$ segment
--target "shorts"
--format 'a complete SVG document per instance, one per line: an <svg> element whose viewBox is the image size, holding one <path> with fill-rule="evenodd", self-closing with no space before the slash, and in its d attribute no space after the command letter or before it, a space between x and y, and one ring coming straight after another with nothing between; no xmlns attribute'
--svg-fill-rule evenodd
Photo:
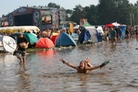
<svg viewBox="0 0 138 92"><path fill-rule="evenodd" d="M26 51L17 50L19 51L14 51L13 55L16 55L14 56L25 58L26 56Z"/></svg>

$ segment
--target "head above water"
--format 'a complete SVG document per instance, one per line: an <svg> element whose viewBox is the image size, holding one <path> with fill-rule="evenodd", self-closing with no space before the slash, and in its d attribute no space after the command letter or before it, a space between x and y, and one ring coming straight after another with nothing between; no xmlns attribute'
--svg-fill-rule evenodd
<svg viewBox="0 0 138 92"><path fill-rule="evenodd" d="M79 65L81 67L85 67L85 65L84 61L81 61Z"/></svg>

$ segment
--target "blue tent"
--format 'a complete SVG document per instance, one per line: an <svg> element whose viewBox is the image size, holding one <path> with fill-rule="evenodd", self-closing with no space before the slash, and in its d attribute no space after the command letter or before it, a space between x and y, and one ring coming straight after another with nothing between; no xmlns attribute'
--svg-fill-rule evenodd
<svg viewBox="0 0 138 92"><path fill-rule="evenodd" d="M78 42L76 42L81 44L88 41L89 39L90 41L91 35L87 29L86 28L82 28L81 33L79 36Z"/></svg>
<svg viewBox="0 0 138 92"><path fill-rule="evenodd" d="M122 34L122 38L124 39L125 38L125 34L126 26L119 26L120 30L121 28Z"/></svg>
<svg viewBox="0 0 138 92"><path fill-rule="evenodd" d="M101 42L102 41L102 37L101 37L100 33L98 33L97 29L96 31L96 35L98 42Z"/></svg>
<svg viewBox="0 0 138 92"><path fill-rule="evenodd" d="M69 34L63 32L61 33L60 34L57 39L56 42L55 46L57 47L62 46L76 46L76 42L74 40Z"/></svg>

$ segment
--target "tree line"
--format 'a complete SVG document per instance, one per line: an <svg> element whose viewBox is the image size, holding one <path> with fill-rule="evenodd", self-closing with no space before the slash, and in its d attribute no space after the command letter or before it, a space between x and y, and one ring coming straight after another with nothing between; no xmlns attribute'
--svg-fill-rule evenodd
<svg viewBox="0 0 138 92"><path fill-rule="evenodd" d="M95 5L92 4L92 5L84 7L83 8L80 4L75 6L76 7L71 10L72 9L66 9L66 17L67 21L73 21L79 24L80 20L80 18L84 17L87 18L88 22L93 25L102 25L114 22L116 22L128 25L137 25L138 23L138 0L135 4L129 3L129 0L99 0L99 4ZM61 6L54 3L50 3L49 2L48 7L60 8Z"/></svg>

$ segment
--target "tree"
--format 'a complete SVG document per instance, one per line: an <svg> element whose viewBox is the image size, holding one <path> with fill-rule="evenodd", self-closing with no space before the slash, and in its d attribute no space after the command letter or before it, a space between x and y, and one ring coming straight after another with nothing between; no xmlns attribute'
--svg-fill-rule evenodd
<svg viewBox="0 0 138 92"><path fill-rule="evenodd" d="M67 21L69 21L73 13L73 10L67 9L66 12L67 15L66 16Z"/></svg>
<svg viewBox="0 0 138 92"><path fill-rule="evenodd" d="M75 5L77 6L73 9L73 13L70 19L72 20L70 21L73 21L77 23L78 25L80 22L80 18L85 16L84 8L80 5Z"/></svg>
<svg viewBox="0 0 138 92"><path fill-rule="evenodd" d="M98 7L94 5L90 5L90 7L88 7L88 6L84 8L84 10L86 13L86 17L89 23L93 25L95 25L99 24L99 16Z"/></svg>
<svg viewBox="0 0 138 92"><path fill-rule="evenodd" d="M99 15L101 19L101 23L105 24L108 23L115 22L115 21L127 24L130 24L129 18L130 20L130 13L129 15L130 11L130 5L128 0L99 0L99 6L98 4L99 10Z"/></svg>
<svg viewBox="0 0 138 92"><path fill-rule="evenodd" d="M48 7L56 8L60 8L60 5L58 5L54 3L50 2L48 5Z"/></svg>

